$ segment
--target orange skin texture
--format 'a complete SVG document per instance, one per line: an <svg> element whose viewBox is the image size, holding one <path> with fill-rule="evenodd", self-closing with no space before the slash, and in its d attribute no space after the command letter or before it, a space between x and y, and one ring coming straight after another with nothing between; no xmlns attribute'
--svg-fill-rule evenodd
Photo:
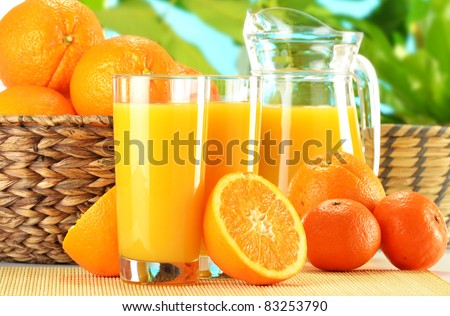
<svg viewBox="0 0 450 316"><path fill-rule="evenodd" d="M30 116L37 115L60 115L67 114L76 115L75 111L70 101L57 91L46 87L36 86L14 86L0 92L0 115L26 115Z"/></svg>
<svg viewBox="0 0 450 316"><path fill-rule="evenodd" d="M411 191L400 191L389 195L378 204L375 209L374 214L378 221L382 231L381 249L391 263L399 269L414 270L427 269L431 267L441 259L445 252L447 244L447 237L448 231L442 214L436 204L423 194Z"/></svg>
<svg viewBox="0 0 450 316"><path fill-rule="evenodd" d="M361 203L373 212L378 202L385 197L385 191L380 181L367 164L351 154L345 153L338 153L342 156L343 162L334 156L328 163L325 156L320 156L322 163L316 164L310 164L302 163L291 181L288 193L288 197L301 217L303 217L309 210L325 200L332 199L342 198L354 200Z"/></svg>
<svg viewBox="0 0 450 316"><path fill-rule="evenodd" d="M71 82L71 95L72 101L76 110L79 115L113 115L113 77L117 74L132 74L136 75L155 74L167 74L172 73L175 64L172 58L163 47L151 40L143 37L128 35L124 35L108 39L90 49L81 59L77 65L73 74ZM161 91L159 99L163 99L167 92L167 87L155 87Z"/></svg>
<svg viewBox="0 0 450 316"><path fill-rule="evenodd" d="M11 9L0 22L0 78L6 87L18 85L33 85L46 86L65 94L69 93L71 76L77 63L85 52L92 46L104 40L103 30L96 16L88 7L76 0L28 0Z"/></svg>
<svg viewBox="0 0 450 316"><path fill-rule="evenodd" d="M380 246L381 238L381 233L380 228L374 216L365 206L358 202L346 199L332 199L321 203L307 213L303 219L303 223L306 234L308 253L308 259L312 265L322 270L339 271L346 271L358 268L369 261L374 255Z"/></svg>

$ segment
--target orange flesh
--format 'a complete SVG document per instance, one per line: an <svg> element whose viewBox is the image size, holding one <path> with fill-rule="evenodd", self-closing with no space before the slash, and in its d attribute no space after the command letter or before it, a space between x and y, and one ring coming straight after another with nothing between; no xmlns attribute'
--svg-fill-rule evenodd
<svg viewBox="0 0 450 316"><path fill-rule="evenodd" d="M253 262L257 262L266 268L272 270L282 270L287 266L297 261L299 241L300 237L295 230L294 220L284 204L269 188L257 181L249 179L240 179L229 184L222 192L221 198L222 202L220 209L220 214L228 232L237 245L246 256ZM266 205L266 209L261 209L261 205ZM237 211L244 208L245 212ZM279 217L282 213L283 217Z"/></svg>

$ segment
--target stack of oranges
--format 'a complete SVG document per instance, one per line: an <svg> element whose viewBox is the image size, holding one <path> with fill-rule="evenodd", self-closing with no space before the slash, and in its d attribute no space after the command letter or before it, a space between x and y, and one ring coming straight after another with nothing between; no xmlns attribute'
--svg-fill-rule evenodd
<svg viewBox="0 0 450 316"><path fill-rule="evenodd" d="M112 115L113 99L112 78L114 74L144 74L153 73L162 74L191 73L195 71L174 61L164 48L152 40L142 37L126 35L104 40L103 28L94 13L86 6L77 0L28 0L11 9L0 22L0 79L8 89L0 93L0 115L54 115L67 114L90 115Z"/></svg>
<svg viewBox="0 0 450 316"><path fill-rule="evenodd" d="M386 196L383 186L368 165L356 157L346 153L340 153L338 157L325 155L319 158L323 162L317 165L301 164L291 182L288 197L301 217L306 233L308 248L308 258L311 264L321 269L343 271L357 268L369 261L380 247L382 251L393 265L401 269L426 269L431 267L443 256L447 243L448 231L442 214L434 202L422 194L411 191L396 192Z"/></svg>

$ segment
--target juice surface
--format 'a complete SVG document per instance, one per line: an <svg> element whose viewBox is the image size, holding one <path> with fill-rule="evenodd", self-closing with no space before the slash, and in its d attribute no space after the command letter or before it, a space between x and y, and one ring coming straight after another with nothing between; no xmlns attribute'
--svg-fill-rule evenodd
<svg viewBox="0 0 450 316"><path fill-rule="evenodd" d="M347 106L347 111L339 115L337 107L324 105L320 106L269 106L263 105L262 110L261 141L261 158L259 166L259 174L276 184L283 193L287 193L289 184L300 162L314 163L315 157L332 149L340 151L352 152L358 157L364 159L357 115L356 108L351 106ZM344 139L341 147L338 141L343 138L340 127L346 122L347 130L349 139Z"/></svg>
<svg viewBox="0 0 450 316"><path fill-rule="evenodd" d="M207 198L219 179L226 174L233 172L258 172L260 120L260 108L259 104L252 105L248 102L212 102L208 104L208 155L206 160L205 190Z"/></svg>
<svg viewBox="0 0 450 316"><path fill-rule="evenodd" d="M131 259L155 262L190 262L198 259L202 232L204 189L204 165L200 163L206 127L203 119L204 111L198 109L197 104L174 105L170 104L114 104L114 132L116 156L117 211L119 252L121 256Z"/></svg>

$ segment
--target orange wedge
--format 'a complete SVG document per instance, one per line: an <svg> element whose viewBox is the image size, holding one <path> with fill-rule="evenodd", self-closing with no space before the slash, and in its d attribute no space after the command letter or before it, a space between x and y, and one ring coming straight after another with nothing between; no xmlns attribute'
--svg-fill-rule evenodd
<svg viewBox="0 0 450 316"><path fill-rule="evenodd" d="M258 175L247 173L231 173L220 179L210 195L204 217L204 240L207 251L212 260L223 272L232 277L256 285L271 284L283 281L297 274L302 268L306 260L306 237L300 218L289 200L283 195L275 185Z"/></svg>
<svg viewBox="0 0 450 316"><path fill-rule="evenodd" d="M98 199L77 221L75 225L69 229L63 241L63 248L68 255L80 266L84 269L95 275L102 276L119 276L119 259L117 235L116 202L116 190L114 186Z"/></svg>

